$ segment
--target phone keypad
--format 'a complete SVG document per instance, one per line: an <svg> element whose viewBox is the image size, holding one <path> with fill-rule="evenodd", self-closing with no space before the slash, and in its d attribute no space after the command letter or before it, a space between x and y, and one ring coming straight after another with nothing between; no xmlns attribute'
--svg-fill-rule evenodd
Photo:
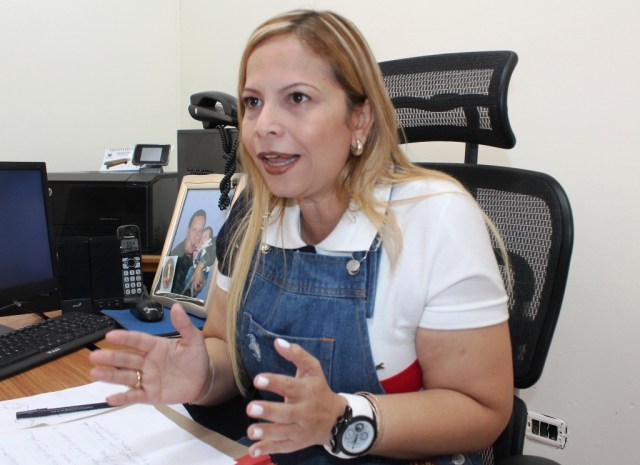
<svg viewBox="0 0 640 465"><path fill-rule="evenodd" d="M139 295L143 295L143 280L141 262L141 257L122 257L123 288L125 297Z"/></svg>

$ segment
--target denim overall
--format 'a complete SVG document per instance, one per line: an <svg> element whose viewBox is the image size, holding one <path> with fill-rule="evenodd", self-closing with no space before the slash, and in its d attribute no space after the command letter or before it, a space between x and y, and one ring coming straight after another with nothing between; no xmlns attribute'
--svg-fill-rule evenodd
<svg viewBox="0 0 640 465"><path fill-rule="evenodd" d="M352 257L360 261L359 271L353 275L348 274L346 266L351 257L335 257L297 250L285 250L272 247L265 253L257 251L255 259L259 260L257 271L238 319L238 340L240 354L250 380L261 372L271 372L295 376L295 366L278 355L274 347L275 338L281 337L292 343L298 344L320 361L327 381L334 392L354 393L361 390L377 394L383 393L371 352L366 319L373 315L379 259L382 248L373 246L370 251L355 252ZM314 446L291 454L273 455L271 460L277 464L366 464L381 463L398 464L419 463L439 465L483 464L479 457L477 462L461 455L442 457L420 462L395 460L370 455L348 460L339 459L326 452L322 446ZM258 395L267 400L283 400L278 396L268 391L260 391Z"/></svg>

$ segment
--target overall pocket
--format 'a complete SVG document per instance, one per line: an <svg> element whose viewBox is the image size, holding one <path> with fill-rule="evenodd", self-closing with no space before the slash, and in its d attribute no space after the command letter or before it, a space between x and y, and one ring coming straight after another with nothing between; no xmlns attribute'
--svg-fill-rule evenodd
<svg viewBox="0 0 640 465"><path fill-rule="evenodd" d="M303 337L287 334L280 334L272 332L255 321L250 313L245 312L243 316L242 331L240 335L242 356L245 369L252 380L260 372L267 372L295 376L296 372L295 365L281 357L276 351L274 345L275 339L280 338L299 345L306 351L319 360L328 384L331 384L332 369L334 353L335 339L320 337ZM273 399L280 397L268 392L260 392L264 397Z"/></svg>

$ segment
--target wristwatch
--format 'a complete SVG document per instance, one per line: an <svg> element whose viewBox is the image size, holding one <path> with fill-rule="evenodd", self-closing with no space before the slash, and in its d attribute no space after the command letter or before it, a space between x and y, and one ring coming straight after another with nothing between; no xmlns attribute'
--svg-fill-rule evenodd
<svg viewBox="0 0 640 465"><path fill-rule="evenodd" d="M325 445L325 449L333 455L342 458L351 458L363 455L373 446L377 436L377 424L376 417L370 402L365 397L358 395L339 393L347 400L347 404L344 414L337 419L336 423L332 429L331 435L330 446Z"/></svg>

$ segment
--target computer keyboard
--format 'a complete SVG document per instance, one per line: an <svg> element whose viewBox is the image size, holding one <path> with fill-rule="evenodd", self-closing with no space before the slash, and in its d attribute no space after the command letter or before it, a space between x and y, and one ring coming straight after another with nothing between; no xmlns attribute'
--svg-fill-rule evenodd
<svg viewBox="0 0 640 465"><path fill-rule="evenodd" d="M0 380L34 367L61 356L103 338L107 331L115 328L117 324L111 318L96 314L75 312L59 315L11 332L0 335Z"/></svg>

